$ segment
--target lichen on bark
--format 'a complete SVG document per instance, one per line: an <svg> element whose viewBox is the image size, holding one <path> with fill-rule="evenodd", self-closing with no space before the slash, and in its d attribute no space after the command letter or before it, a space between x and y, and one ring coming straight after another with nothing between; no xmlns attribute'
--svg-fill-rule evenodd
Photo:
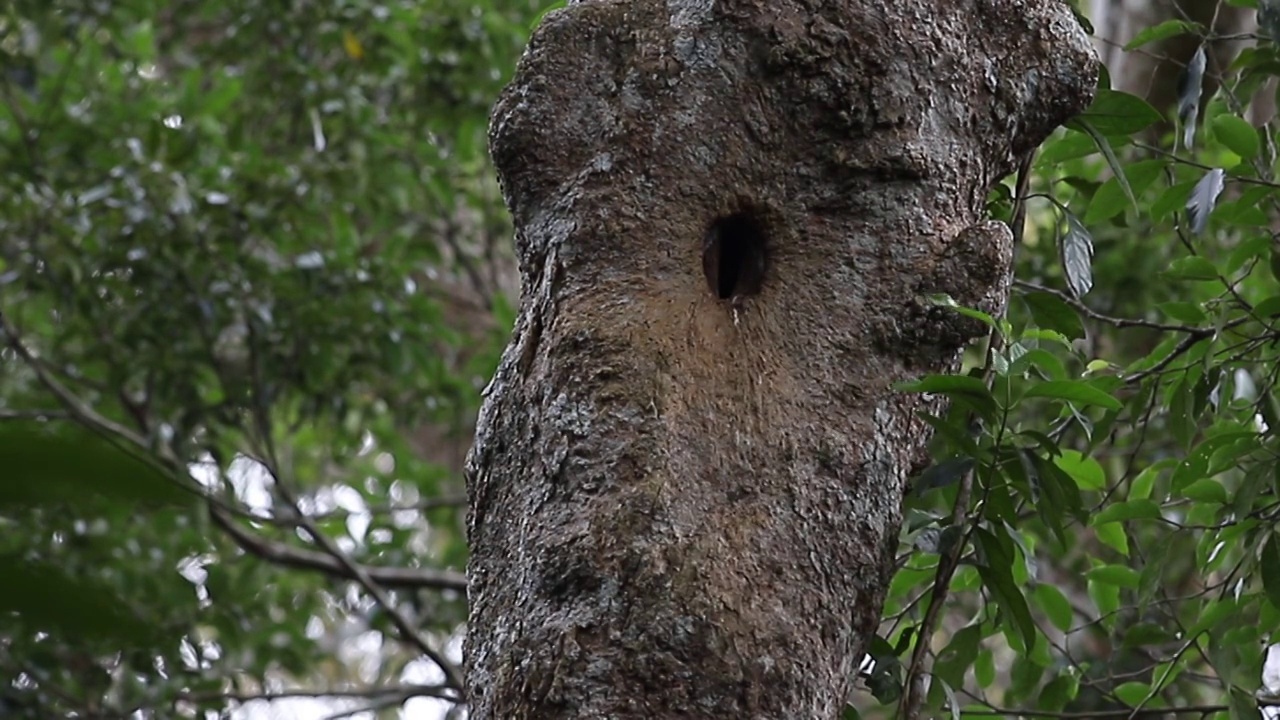
<svg viewBox="0 0 1280 720"><path fill-rule="evenodd" d="M1009 228L982 218L987 191L1057 125L1087 105L1096 81L1097 61L1069 9L1056 0L838 0L605 0L577 3L546 16L492 115L491 150L515 224L523 284L517 328L488 391L468 465L471 617L465 651L472 718L835 718L845 702L867 640L876 627L896 541L904 483L929 438L918 413L937 401L894 393L891 384L923 373L952 371L975 328L922 299L937 292L997 314L1007 298L1011 258Z"/></svg>

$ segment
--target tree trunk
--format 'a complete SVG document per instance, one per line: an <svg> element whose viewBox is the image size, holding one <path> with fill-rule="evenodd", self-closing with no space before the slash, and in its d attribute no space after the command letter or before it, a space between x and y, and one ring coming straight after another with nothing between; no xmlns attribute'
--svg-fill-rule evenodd
<svg viewBox="0 0 1280 720"><path fill-rule="evenodd" d="M916 413L939 410L939 399L894 393L895 381L956 369L962 347L984 328L921 299L936 292L998 314L1010 287L1011 233L982 217L987 191L1060 122L1087 105L1097 79L1093 52L1066 5L1053 0L809 0L608 0L575 4L546 16L492 115L491 149L515 223L523 289L515 333L487 393L468 465L471 611L466 653L472 718L835 718L840 713L879 615L896 544L904 482L926 459L927 426Z"/></svg>

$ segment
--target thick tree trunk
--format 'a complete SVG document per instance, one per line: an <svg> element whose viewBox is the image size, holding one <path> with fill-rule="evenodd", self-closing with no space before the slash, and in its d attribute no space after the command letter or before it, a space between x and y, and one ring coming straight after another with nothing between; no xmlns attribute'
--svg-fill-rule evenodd
<svg viewBox="0 0 1280 720"><path fill-rule="evenodd" d="M490 145L514 219L524 286L515 334L487 394L469 464L471 619L466 649L472 718L835 718L844 704L866 642L877 624L897 537L904 480L925 458L927 427L916 415L938 401L891 391L894 381L956 368L962 346L982 329L921 300L934 292L999 313L1007 297L1011 252L1009 228L981 218L988 189L1054 127L1087 104L1097 77L1093 51L1065 5L1053 0L637 0L577 3L546 17L493 114Z"/></svg>

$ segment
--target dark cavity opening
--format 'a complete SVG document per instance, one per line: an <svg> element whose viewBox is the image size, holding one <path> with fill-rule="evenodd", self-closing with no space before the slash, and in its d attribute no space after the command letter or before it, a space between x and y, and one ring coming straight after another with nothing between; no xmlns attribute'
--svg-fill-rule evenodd
<svg viewBox="0 0 1280 720"><path fill-rule="evenodd" d="M721 300L726 300L755 294L760 291L764 277L766 262L766 239L762 223L754 214L744 211L717 219L708 230L703 247L703 269L710 290Z"/></svg>

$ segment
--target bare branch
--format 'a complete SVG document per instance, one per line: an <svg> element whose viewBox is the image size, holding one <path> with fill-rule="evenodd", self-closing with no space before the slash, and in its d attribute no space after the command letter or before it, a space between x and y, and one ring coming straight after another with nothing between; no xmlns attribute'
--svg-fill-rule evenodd
<svg viewBox="0 0 1280 720"><path fill-rule="evenodd" d="M1198 337L1203 337L1213 333L1215 328L1206 328L1184 325L1166 324L1138 319L1118 318L1109 316L1096 312L1080 301L1061 291L1034 283L1015 279L1014 285L1023 289L1050 294L1063 301L1082 314L1091 319L1106 323L1118 328L1141 327L1164 331L1172 331L1192 334Z"/></svg>
<svg viewBox="0 0 1280 720"><path fill-rule="evenodd" d="M0 421L9 420L57 420L70 419L71 415L65 411L48 409L34 410L4 409L0 409Z"/></svg>
<svg viewBox="0 0 1280 720"><path fill-rule="evenodd" d="M282 567L317 571L338 577L354 580L358 579L354 573L331 555L274 541L251 532L238 523L222 508L211 505L210 510L213 521L230 536L241 549L254 556ZM466 592L466 579L464 574L452 571L420 568L362 566L361 570L374 582L386 588L448 590Z"/></svg>
<svg viewBox="0 0 1280 720"><path fill-rule="evenodd" d="M6 342L35 374L40 383L56 397L73 417L91 429L109 439L123 439L141 449L149 448L146 439L128 428L102 416L58 380L30 350L21 342L19 334L4 314L0 312L0 330Z"/></svg>

